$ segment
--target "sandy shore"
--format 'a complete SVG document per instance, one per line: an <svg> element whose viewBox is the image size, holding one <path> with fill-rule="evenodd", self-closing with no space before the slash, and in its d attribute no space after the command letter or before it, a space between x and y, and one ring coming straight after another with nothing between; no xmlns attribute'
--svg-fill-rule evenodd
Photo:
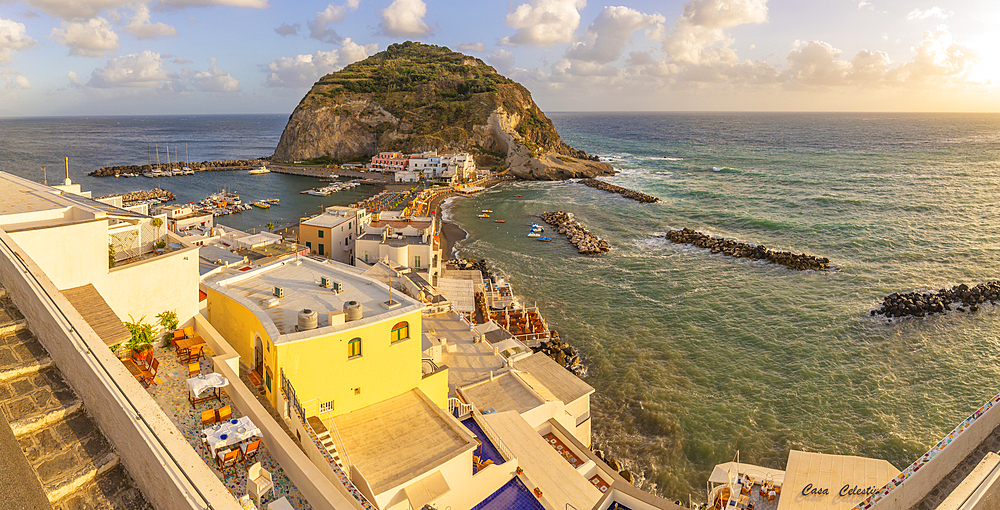
<svg viewBox="0 0 1000 510"><path fill-rule="evenodd" d="M430 210L435 211L437 222L441 225L440 238L440 242L442 250L442 259L447 260L452 258L452 251L455 244L467 238L469 234L456 223L443 221L441 207L446 199L458 195L456 191L449 191L434 197L429 205ZM485 187L492 187L504 181L498 180L486 182Z"/></svg>

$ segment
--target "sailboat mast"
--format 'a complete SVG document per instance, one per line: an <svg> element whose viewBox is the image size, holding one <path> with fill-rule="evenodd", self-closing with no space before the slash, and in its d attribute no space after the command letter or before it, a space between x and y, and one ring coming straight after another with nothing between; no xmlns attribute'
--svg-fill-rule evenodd
<svg viewBox="0 0 1000 510"><path fill-rule="evenodd" d="M159 157L158 146L158 142L155 147L156 149L156 153L157 167L159 167L160 163Z"/></svg>

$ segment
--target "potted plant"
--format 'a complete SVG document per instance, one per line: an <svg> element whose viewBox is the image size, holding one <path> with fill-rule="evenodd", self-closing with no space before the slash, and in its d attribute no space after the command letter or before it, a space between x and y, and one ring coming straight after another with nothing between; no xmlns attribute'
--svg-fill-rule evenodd
<svg viewBox="0 0 1000 510"><path fill-rule="evenodd" d="M152 325L143 322L145 315L137 321L130 315L130 322L124 323L131 334L131 338L126 345L132 353L132 358L137 362L141 362L149 356L153 349L153 343L154 337Z"/></svg>
<svg viewBox="0 0 1000 510"><path fill-rule="evenodd" d="M163 338L163 347L166 347L170 345L170 340L172 339L174 330L178 329L178 320L176 312L170 310L166 310L155 316L164 333Z"/></svg>

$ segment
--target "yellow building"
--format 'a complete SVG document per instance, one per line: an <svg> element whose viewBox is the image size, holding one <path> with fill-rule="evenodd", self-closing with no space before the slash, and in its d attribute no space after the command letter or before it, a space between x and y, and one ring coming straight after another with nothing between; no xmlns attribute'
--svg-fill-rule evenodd
<svg viewBox="0 0 1000 510"><path fill-rule="evenodd" d="M421 369L421 303L362 274L361 270L334 262L323 263L307 258L286 260L244 272L229 270L202 283L208 296L207 315L212 324L261 378L268 398L276 408L283 408L285 400L298 408L304 417L319 415L324 418L341 415L419 388L439 407L447 407L447 369L424 375ZM279 388L286 392L282 399Z"/></svg>

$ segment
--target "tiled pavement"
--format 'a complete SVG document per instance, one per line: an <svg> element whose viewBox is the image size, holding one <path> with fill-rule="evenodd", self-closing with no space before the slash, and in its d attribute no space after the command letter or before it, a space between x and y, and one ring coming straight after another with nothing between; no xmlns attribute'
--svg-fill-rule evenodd
<svg viewBox="0 0 1000 510"><path fill-rule="evenodd" d="M241 418L242 414L231 401L225 392L221 392L221 402L213 399L192 406L188 398L187 387L185 382L188 377L188 367L180 363L172 348L156 347L154 355L160 362L158 376L159 383L150 386L148 391L181 432L190 445L198 452L206 463L226 486L235 497L246 495L246 471L241 462L236 469L228 469L225 477L217 470L208 450L202 445L201 438L202 425L201 418L201 411L231 405L233 418ZM286 475L280 466L262 445L261 453L257 458L261 463L263 468L272 474L275 487L264 499L264 504L284 496L288 499L294 508L310 509L310 505ZM212 373L211 352L206 348L207 359L203 358L200 362L202 373Z"/></svg>

